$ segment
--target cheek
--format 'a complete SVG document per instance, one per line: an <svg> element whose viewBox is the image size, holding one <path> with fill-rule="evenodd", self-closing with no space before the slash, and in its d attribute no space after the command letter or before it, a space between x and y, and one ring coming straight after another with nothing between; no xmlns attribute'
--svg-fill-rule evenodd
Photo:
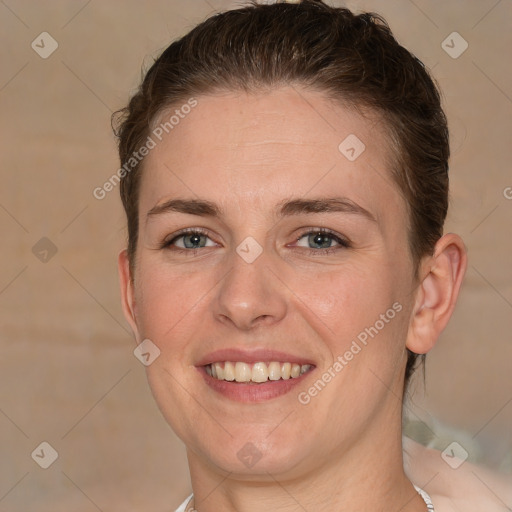
<svg viewBox="0 0 512 512"><path fill-rule="evenodd" d="M205 273L183 274L172 272L163 266L141 262L139 269L139 285L136 291L136 298L139 328L143 336L150 339L160 346L171 342L175 347L185 343L191 334L185 330L190 328L187 318L194 316L194 311L201 307L202 301L208 299L207 291L213 287L209 285L208 277Z"/></svg>
<svg viewBox="0 0 512 512"><path fill-rule="evenodd" d="M297 279L293 286L298 298L297 305L310 319L325 335L325 340L330 340L331 350L341 351L366 328L372 326L380 319L380 315L386 313L397 299L398 292L394 287L393 276L379 271L377 266L360 266L353 265L327 272Z"/></svg>

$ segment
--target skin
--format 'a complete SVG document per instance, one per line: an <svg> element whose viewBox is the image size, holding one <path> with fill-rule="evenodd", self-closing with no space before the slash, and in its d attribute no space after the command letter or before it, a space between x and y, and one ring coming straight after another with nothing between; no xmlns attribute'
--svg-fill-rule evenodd
<svg viewBox="0 0 512 512"><path fill-rule="evenodd" d="M414 482L429 482L425 487L432 498L436 511L445 512L510 512L512 503L512 480L509 475L499 474L481 466L475 465L467 461L463 462L460 466L454 469L444 462L439 451L426 448L410 439L404 438L404 465L407 473Z"/></svg>
<svg viewBox="0 0 512 512"><path fill-rule="evenodd" d="M199 97L195 109L146 157L140 191L139 224L140 229L134 273L131 277L126 250L118 255L124 312L138 343L149 337L162 353L147 369L150 386L163 415L187 446L196 509L201 512L226 511L251 512L265 508L283 511L378 510L425 511L425 505L404 473L401 440L402 390L407 348L421 354L431 350L452 313L466 266L465 246L459 236L447 233L438 242L433 255L423 259L416 279L407 241L407 207L388 171L392 163L385 128L371 112L364 115L328 101L321 93L287 86L264 94L226 93ZM302 379L301 385L283 396L257 403L240 403L227 398L206 385L196 366L199 360L214 349L229 348L274 348L314 361L315 368ZM306 406L298 401L297 394L311 387L365 328L372 326L397 301L403 308ZM303 213L281 217L275 213L282 202L294 199L323 199L343 196L368 211L371 217L355 212ZM218 217L172 212L148 215L153 208L175 198L207 200L217 204L222 212ZM207 229L206 247L179 252L177 245L160 247L183 228ZM306 234L323 227L350 241L349 249L328 238L329 252L311 244ZM349 134L355 134L367 147L352 163L337 148ZM249 264L235 250L250 235L261 246L262 254ZM262 457L250 469L236 455L249 442Z"/></svg>

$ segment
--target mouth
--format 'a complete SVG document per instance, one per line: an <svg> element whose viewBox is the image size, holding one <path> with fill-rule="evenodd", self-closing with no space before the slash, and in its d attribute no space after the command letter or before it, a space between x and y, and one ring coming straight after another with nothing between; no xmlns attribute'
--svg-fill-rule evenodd
<svg viewBox="0 0 512 512"><path fill-rule="evenodd" d="M219 359L213 362L203 361L203 364L197 367L208 387L215 392L215 396L247 404L262 403L286 395L312 373L316 366L305 361L291 360L258 360L255 353L244 361L236 360L225 360ZM243 355L231 353L219 355L220 356ZM247 359L253 360L247 363Z"/></svg>
<svg viewBox="0 0 512 512"><path fill-rule="evenodd" d="M238 361L236 362L228 361L216 362L204 366L206 374L216 380L228 382L261 384L269 382L274 382L282 380L296 379L312 370L313 365L309 364L301 364L289 362L280 362L278 361L249 363Z"/></svg>
<svg viewBox="0 0 512 512"><path fill-rule="evenodd" d="M212 400L226 399L247 404L261 403L286 395L291 396L290 391L305 381L314 371L316 367L316 361L300 355L263 347L255 347L247 348L232 347L217 350L205 355L196 362L196 367L210 391Z"/></svg>

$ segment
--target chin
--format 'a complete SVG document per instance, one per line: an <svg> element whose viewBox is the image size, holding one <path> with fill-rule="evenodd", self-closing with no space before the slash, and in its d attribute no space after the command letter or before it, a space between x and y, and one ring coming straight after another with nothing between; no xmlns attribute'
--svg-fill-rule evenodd
<svg viewBox="0 0 512 512"><path fill-rule="evenodd" d="M298 438L296 443L290 442L290 436L285 440L276 438L275 442L270 442L266 433L261 439L246 434L242 436L235 436L225 443L214 442L209 446L200 446L194 452L199 454L209 465L213 465L217 469L230 474L230 478L247 481L256 480L271 480L275 478L291 478L299 474L305 463L306 458L304 438ZM215 446L213 451L211 445Z"/></svg>

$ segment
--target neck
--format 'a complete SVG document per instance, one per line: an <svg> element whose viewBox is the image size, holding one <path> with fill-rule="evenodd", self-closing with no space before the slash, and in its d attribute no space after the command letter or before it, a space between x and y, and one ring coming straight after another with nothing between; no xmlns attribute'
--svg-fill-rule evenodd
<svg viewBox="0 0 512 512"><path fill-rule="evenodd" d="M380 511L399 510L403 512L424 512L426 508L423 500L417 493L404 472L400 427L390 431L397 433L393 436L386 436L387 440L382 440L382 432L369 432L347 449L343 447L333 451L330 458L310 467L309 471L295 471L293 478L288 474L269 474L252 475L250 481L231 473L221 473L192 452L188 453L194 496L193 509L198 512L216 512L220 510L228 512L254 512L264 510L278 510L282 512L294 512L298 511L319 512L338 510L345 512L368 510Z"/></svg>

